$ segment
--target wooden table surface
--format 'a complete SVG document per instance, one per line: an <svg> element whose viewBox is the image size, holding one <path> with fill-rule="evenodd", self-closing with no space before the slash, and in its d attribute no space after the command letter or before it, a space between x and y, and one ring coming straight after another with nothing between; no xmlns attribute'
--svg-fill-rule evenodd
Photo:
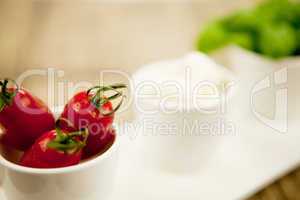
<svg viewBox="0 0 300 200"><path fill-rule="evenodd" d="M300 168L299 168L269 186L263 190L259 192L247 200L300 200Z"/></svg>

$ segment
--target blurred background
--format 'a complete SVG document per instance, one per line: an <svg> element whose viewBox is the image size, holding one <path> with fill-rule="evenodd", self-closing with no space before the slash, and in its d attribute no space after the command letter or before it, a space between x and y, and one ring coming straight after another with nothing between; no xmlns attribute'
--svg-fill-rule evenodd
<svg viewBox="0 0 300 200"><path fill-rule="evenodd" d="M161 59L168 59L178 57L191 50L195 50L195 42L202 25L207 21L223 15L241 7L248 7L255 4L255 0L192 0L177 0L171 1L157 0L35 0L0 0L0 22L1 26L0 39L0 60L1 76L15 77L29 69L37 69L51 67L65 71L63 79L71 81L90 80L97 80L100 69L118 69L130 74L141 65ZM25 86L46 99L46 92L44 88L48 82L37 76L25 82Z"/></svg>
<svg viewBox="0 0 300 200"><path fill-rule="evenodd" d="M0 0L0 63L1 77L17 77L27 70L53 68L64 71L58 79L62 81L66 80L75 82L86 81L97 82L100 70L111 69L121 70L130 75L140 66L157 60L175 58L183 55L187 52L196 49L196 40L205 23L240 8L248 8L261 1L258 0L122 0ZM293 175L289 175L286 179L273 185L257 195L252 199L299 199L300 177L299 172L293 172ZM24 86L47 102L47 81L44 77L35 76L24 82ZM121 81L122 77L107 77L107 82L116 82ZM288 192L283 192L288 187ZM287 187L281 187L283 183Z"/></svg>

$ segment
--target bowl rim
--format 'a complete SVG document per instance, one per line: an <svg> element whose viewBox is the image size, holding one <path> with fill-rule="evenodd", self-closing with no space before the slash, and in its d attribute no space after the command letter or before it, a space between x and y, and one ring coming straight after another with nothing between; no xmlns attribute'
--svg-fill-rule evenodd
<svg viewBox="0 0 300 200"><path fill-rule="evenodd" d="M67 167L55 168L44 169L40 168L35 168L25 167L14 163L5 159L0 153L0 165L9 170L11 170L17 172L26 174L39 175L63 174L72 173L85 170L94 166L102 162L103 162L113 156L113 155L117 150L119 146L119 137L116 133L116 137L114 142L109 149L100 155L92 159L82 163L80 163L77 165Z"/></svg>
<svg viewBox="0 0 300 200"><path fill-rule="evenodd" d="M183 56L171 59L168 59L160 61L147 64L143 66L133 73L132 77L135 88L142 82L146 79L152 80L144 75L149 75L145 72L150 69L157 68L158 71L158 65L163 65L177 64L183 61L187 57L192 55L196 55L207 56L206 54L200 53L196 51L192 51L187 53ZM227 83L229 87L224 90L220 90L218 87L218 92L221 98L224 98L224 94L227 102L227 100L231 101L234 97L239 87L238 84L238 78L234 72L225 66L218 63L215 63L226 71L231 74L231 75L226 78ZM205 100L201 102L201 109L199 107L190 105L186 107L186 106L177 105L177 103L173 103L170 105L168 105L168 110L177 110L179 107L179 113L186 112L199 112L202 108L205 109L213 109L218 108L220 103L213 100ZM152 101L143 101L143 104L150 106L155 106ZM163 113L159 107L155 108L159 110L155 114ZM165 81L158 81L159 84L163 84ZM191 101L188 99L184 99L184 101Z"/></svg>

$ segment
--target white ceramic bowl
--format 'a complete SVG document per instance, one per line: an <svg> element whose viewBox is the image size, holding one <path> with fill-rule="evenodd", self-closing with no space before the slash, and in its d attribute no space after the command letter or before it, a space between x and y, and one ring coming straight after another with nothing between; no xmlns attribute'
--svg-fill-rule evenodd
<svg viewBox="0 0 300 200"><path fill-rule="evenodd" d="M180 173L193 172L197 171L211 159L223 140L225 134L232 134L227 132L218 134L218 132L227 130L217 130L223 128L218 126L216 131L212 130L221 123L224 125L231 123L226 121L227 115L227 104L224 112L220 109L223 98L219 101L213 98L201 100L199 106L207 111L215 111L207 113L191 104L190 100L192 96L189 92L202 81L208 81L215 82L216 87L220 83L231 83L234 79L234 75L224 67L216 64L208 57L199 53L192 53L178 59L160 62L144 66L133 75L135 86L137 88L148 82L151 88L163 86L166 83L171 83L176 82L182 92L177 95L183 98L184 105L172 102L163 104L165 105L160 104L166 96L170 93L170 89L160 89L161 96L144 99L142 103L136 99L135 103L135 107L137 118L137 122L143 124L143 129L139 144L140 144L141 159L143 159L146 167L157 169L174 173ZM219 95L231 99L234 90L230 87L228 91L224 91L218 88ZM142 94L150 94L148 87L143 87L146 89L140 90ZM146 111L150 110L156 111L152 113ZM172 111L166 114L165 110Z"/></svg>
<svg viewBox="0 0 300 200"><path fill-rule="evenodd" d="M99 200L106 199L112 190L113 185L117 159L118 145L118 137L117 137L114 144L103 154L95 158L77 165L69 167L52 169L37 169L24 167L9 161L3 157L3 151L1 152L0 159L0 165L3 166L4 172L4 176L2 182L2 186L7 200L51 200L55 199L68 200Z"/></svg>

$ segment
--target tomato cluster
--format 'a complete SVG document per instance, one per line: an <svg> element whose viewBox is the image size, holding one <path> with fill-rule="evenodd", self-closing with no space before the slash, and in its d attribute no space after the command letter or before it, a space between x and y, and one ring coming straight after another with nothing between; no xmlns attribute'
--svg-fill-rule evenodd
<svg viewBox="0 0 300 200"><path fill-rule="evenodd" d="M96 155L100 155L110 148L116 138L116 134L113 127L114 115L123 102L124 94L119 90L127 87L123 84L118 84L107 86L96 86L86 91L82 91L76 94L69 100L60 116L56 121L53 114L46 104L26 90L19 87L13 80L5 79L0 82L0 123L2 131L0 139L1 144L14 149L24 152L20 160L19 164L27 167L38 168L52 168L65 167L78 164L83 159L90 158ZM114 108L111 101L119 98L121 99L118 105ZM110 97L103 95L109 91L113 93ZM14 83L12 87L8 87L10 82Z"/></svg>

